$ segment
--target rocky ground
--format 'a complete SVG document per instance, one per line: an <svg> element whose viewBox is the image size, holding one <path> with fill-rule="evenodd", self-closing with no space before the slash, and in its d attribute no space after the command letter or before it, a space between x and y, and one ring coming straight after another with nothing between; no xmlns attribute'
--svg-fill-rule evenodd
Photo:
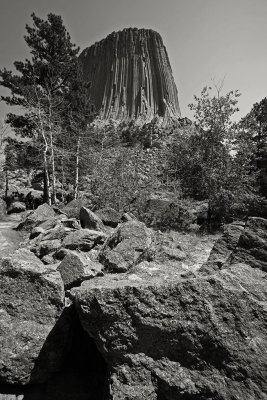
<svg viewBox="0 0 267 400"><path fill-rule="evenodd" d="M25 213L15 232L27 232L27 236L18 250L1 259L0 276L0 400L87 400L91 399L116 400L202 400L207 399L222 400L267 399L267 326L266 321L267 305L267 219L250 217L245 223L233 223L226 228L223 235L205 236L152 230L129 214L121 214L111 209L98 210L94 213L80 202L74 201L61 210L44 205L33 211Z"/></svg>

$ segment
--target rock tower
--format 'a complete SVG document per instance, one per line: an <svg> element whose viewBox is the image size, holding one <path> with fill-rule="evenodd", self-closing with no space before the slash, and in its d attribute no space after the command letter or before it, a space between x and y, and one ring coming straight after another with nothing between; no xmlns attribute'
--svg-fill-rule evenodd
<svg viewBox="0 0 267 400"><path fill-rule="evenodd" d="M167 52L159 33L148 29L129 28L118 32L113 32L104 39L85 49L80 56L85 78L92 83L91 90L91 98L99 114L100 119L105 120L111 119L120 120L138 120L149 123L155 116L163 119L180 119L180 112L177 89L174 80Z"/></svg>

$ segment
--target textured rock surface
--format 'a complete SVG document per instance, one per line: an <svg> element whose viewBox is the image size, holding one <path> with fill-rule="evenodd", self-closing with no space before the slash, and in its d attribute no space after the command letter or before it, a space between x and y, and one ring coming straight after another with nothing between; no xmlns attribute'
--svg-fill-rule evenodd
<svg viewBox="0 0 267 400"><path fill-rule="evenodd" d="M43 382L50 374L56 370L61 354L61 347L56 340L52 345L48 338L58 319L63 308L64 294L63 284L59 272L49 269L29 251L25 249L16 251L12 257L2 259L0 269L0 372L1 382L20 384L31 382ZM62 334L61 343L64 344L64 334Z"/></svg>
<svg viewBox="0 0 267 400"><path fill-rule="evenodd" d="M81 227L93 230L97 230L102 231L104 230L104 226L103 223L99 217L93 212L89 209L85 207L81 207L79 216L80 218Z"/></svg>
<svg viewBox="0 0 267 400"><path fill-rule="evenodd" d="M54 217L56 217L56 214L52 207L51 207L45 203L40 206L35 210L26 214L25 218L20 222L17 228L19 230L30 230L39 225L44 221L48 220L50 218L53 222L55 221Z"/></svg>
<svg viewBox="0 0 267 400"><path fill-rule="evenodd" d="M101 219L104 224L105 225L110 226L114 228L121 222L122 214L119 212L113 209L113 208L108 207L106 208L97 210L96 212L97 216Z"/></svg>
<svg viewBox="0 0 267 400"><path fill-rule="evenodd" d="M68 203L67 205L62 208L62 212L64 212L68 218L74 218L78 220L79 220L79 216L81 207L86 206L87 206L87 202L83 200L79 199L75 200L73 200Z"/></svg>
<svg viewBox="0 0 267 400"><path fill-rule="evenodd" d="M138 221L130 221L118 227L112 235L107 240L99 256L100 261L108 271L117 271L124 272L135 265L143 259L152 242L151 232L145 225L145 224Z"/></svg>
<svg viewBox="0 0 267 400"><path fill-rule="evenodd" d="M25 212L26 211L26 207L25 203L17 201L16 201L12 203L11 204L8 208L7 212L8 214L17 213Z"/></svg>
<svg viewBox="0 0 267 400"><path fill-rule="evenodd" d="M111 373L110 380L111 391L113 400L166 400L189 399L251 400L267 398L267 347L266 302L267 298L266 273L248 266L237 264L229 268L207 276L200 274L192 278L181 278L163 265L161 271L156 271L152 268L141 272L136 266L133 274L114 274L84 282L81 287L71 291L84 328L94 340L109 365Z"/></svg>
<svg viewBox="0 0 267 400"><path fill-rule="evenodd" d="M60 273L66 290L72 287L77 286L84 280L92 279L96 276L103 275L102 271L103 267L101 264L90 260L90 259L83 254L79 253L70 253L66 255L66 256L60 264L57 269Z"/></svg>
<svg viewBox="0 0 267 400"><path fill-rule="evenodd" d="M69 233L65 238L62 243L62 246L68 249L73 250L89 251L94 247L99 244L103 244L106 238L106 234L102 232L93 230L85 229L83 229L78 231Z"/></svg>
<svg viewBox="0 0 267 400"><path fill-rule="evenodd" d="M245 225L244 223L238 224L234 223L228 226L224 234L215 244L206 263L202 267L201 269L207 272L221 268L233 264L242 262L254 267L267 271L267 220L262 218L250 217Z"/></svg>
<svg viewBox="0 0 267 400"><path fill-rule="evenodd" d="M224 233L221 238L217 240L212 249L209 257L202 269L209 270L213 269L216 270L221 268L225 264L230 261L230 256L231 258L233 252L236 248L238 244L241 235L244 229L244 223L232 223L226 227Z"/></svg>
<svg viewBox="0 0 267 400"><path fill-rule="evenodd" d="M154 116L180 118L180 113L177 90L173 77L168 55L160 35L156 31L145 29L129 28L118 32L114 32L99 42L84 50L80 56L85 78L92 83L91 92L91 98L102 119L109 119L128 120L140 118L144 121L150 121Z"/></svg>
<svg viewBox="0 0 267 400"><path fill-rule="evenodd" d="M236 248L232 255L230 262L233 263L240 262L244 262L248 264L253 267L260 268L267 272L267 219L253 217L248 219L246 226L241 235Z"/></svg>

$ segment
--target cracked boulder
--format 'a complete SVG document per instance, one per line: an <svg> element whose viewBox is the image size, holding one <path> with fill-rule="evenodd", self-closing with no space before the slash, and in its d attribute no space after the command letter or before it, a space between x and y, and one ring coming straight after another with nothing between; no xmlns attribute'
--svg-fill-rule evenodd
<svg viewBox="0 0 267 400"><path fill-rule="evenodd" d="M99 255L99 261L104 265L106 270L112 272L124 272L131 268L146 258L150 247L152 243L152 236L151 232L144 223L137 221L130 221L119 226L107 240L104 245Z"/></svg>
<svg viewBox="0 0 267 400"><path fill-rule="evenodd" d="M82 283L81 287L72 289L71 294L84 329L93 339L108 364L110 373L109 382L113 400L166 400L189 399L251 400L267 398L267 307L267 276L265 272L242 264L236 264L228 268L209 275L197 274L193 277L176 274L174 269L168 270L165 265L141 270L136 266L134 273L110 274Z"/></svg>
<svg viewBox="0 0 267 400"><path fill-rule="evenodd" d="M56 339L53 334L56 324L60 317L64 303L64 289L62 280L59 272L47 267L32 253L26 249L19 249L9 258L2 258L0 264L0 382L10 384L23 384L44 382L57 368L62 355L62 349L65 343L65 336L64 329L57 332Z"/></svg>

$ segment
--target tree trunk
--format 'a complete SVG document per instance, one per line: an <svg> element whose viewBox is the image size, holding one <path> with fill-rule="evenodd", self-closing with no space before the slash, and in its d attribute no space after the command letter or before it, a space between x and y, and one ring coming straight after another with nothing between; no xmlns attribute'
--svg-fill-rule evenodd
<svg viewBox="0 0 267 400"><path fill-rule="evenodd" d="M79 135L77 143L76 156L76 171L75 176L74 193L74 199L77 199L78 195L79 179L79 173L80 155L80 148L81 142L80 137Z"/></svg>
<svg viewBox="0 0 267 400"><path fill-rule="evenodd" d="M9 184L8 177L8 171L6 168L5 175L5 196L6 200L7 198L9 187L8 182Z"/></svg>
<svg viewBox="0 0 267 400"><path fill-rule="evenodd" d="M64 162L64 156L62 156L61 163L61 176L62 192L61 200L64 204L65 200L65 195L64 191L65 185L65 179Z"/></svg>
<svg viewBox="0 0 267 400"><path fill-rule="evenodd" d="M44 172L44 187L43 191L44 197L44 202L45 202L49 205L51 205L51 198L50 185L50 181L48 169L47 156L47 144L43 153Z"/></svg>
<svg viewBox="0 0 267 400"><path fill-rule="evenodd" d="M54 149L53 138L53 134L50 126L50 144L51 158L52 176L52 203L55 204L56 204L56 179L55 164Z"/></svg>

